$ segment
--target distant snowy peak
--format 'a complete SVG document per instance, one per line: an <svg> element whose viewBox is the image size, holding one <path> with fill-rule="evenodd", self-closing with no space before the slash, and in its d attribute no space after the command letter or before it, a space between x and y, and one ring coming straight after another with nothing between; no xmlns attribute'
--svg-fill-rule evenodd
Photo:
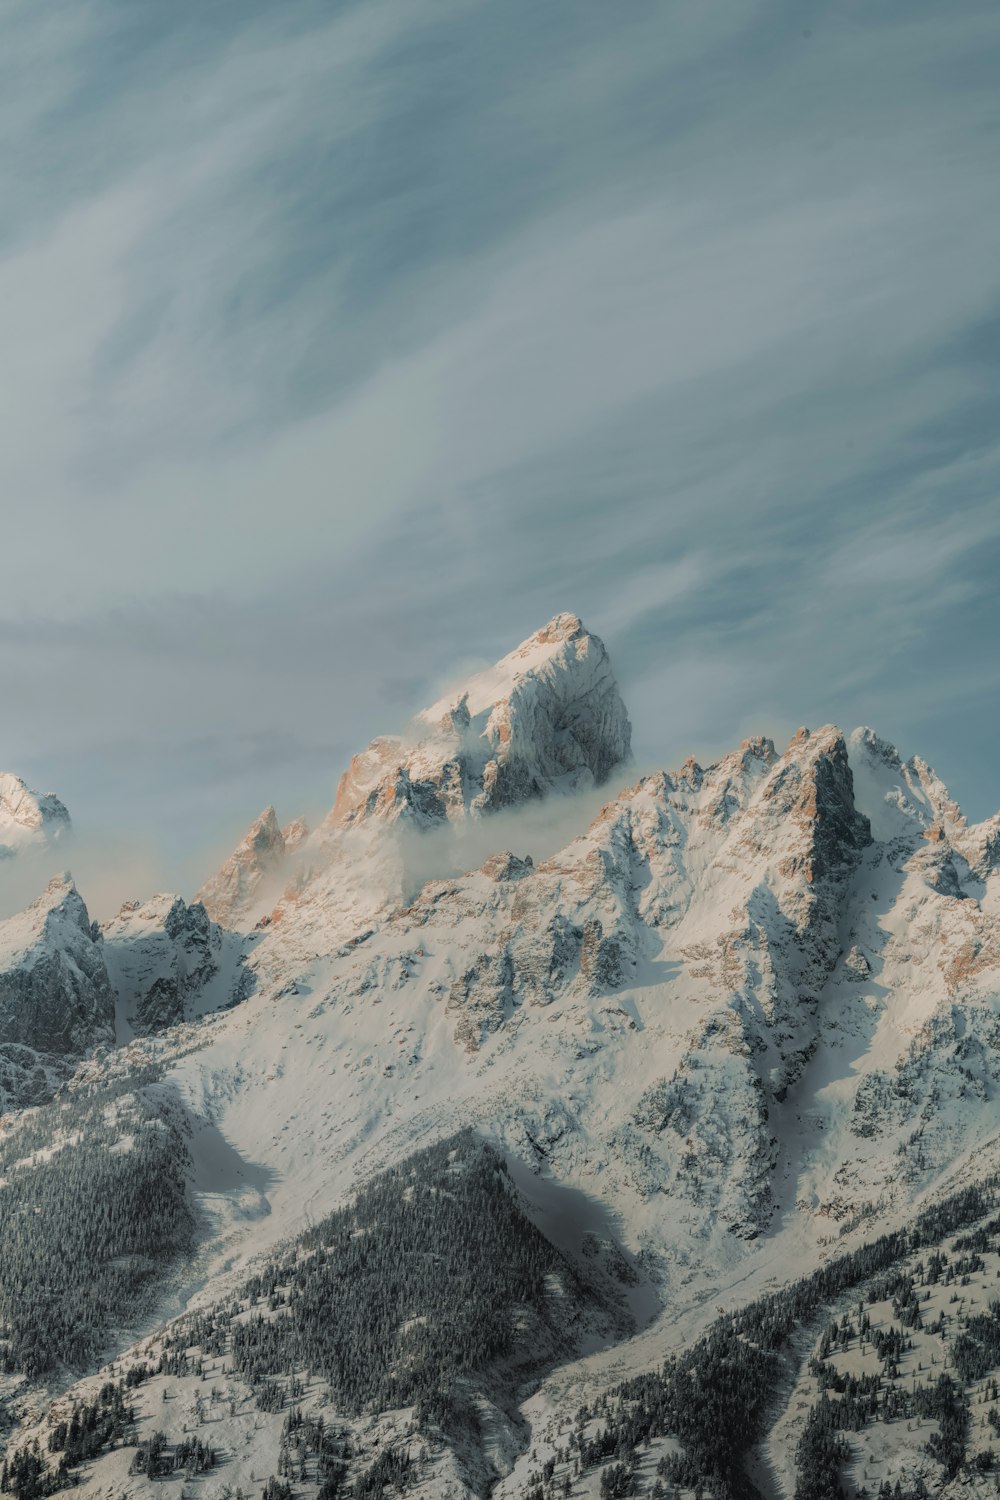
<svg viewBox="0 0 1000 1500"><path fill-rule="evenodd" d="M354 759L342 777L327 829L375 817L426 827L519 805L555 790L574 790L600 783L631 753L631 726L604 645L573 614L560 614L489 670L478 673L418 715L408 738L378 738Z"/></svg>
<svg viewBox="0 0 1000 1500"><path fill-rule="evenodd" d="M268 806L253 822L241 842L215 875L202 886L194 899L205 908L210 918L225 927L236 928L252 924L276 898L279 893L288 855L305 842L310 831L304 819L296 819L281 829L273 806Z"/></svg>
<svg viewBox="0 0 1000 1500"><path fill-rule="evenodd" d="M293 853L306 841L310 834L309 824L305 818L299 817L286 824L280 829L286 855Z"/></svg>
<svg viewBox="0 0 1000 1500"><path fill-rule="evenodd" d="M45 848L71 832L70 816L64 804L53 794L40 794L32 791L20 777L8 772L0 772L0 858L9 857L27 848Z"/></svg>

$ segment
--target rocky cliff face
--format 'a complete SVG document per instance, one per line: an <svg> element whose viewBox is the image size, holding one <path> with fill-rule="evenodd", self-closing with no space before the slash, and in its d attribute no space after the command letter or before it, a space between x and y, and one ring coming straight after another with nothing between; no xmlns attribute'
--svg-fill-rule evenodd
<svg viewBox="0 0 1000 1500"><path fill-rule="evenodd" d="M99 1043L114 1041L114 997L107 973L100 936L91 925L87 910L69 875L53 878L43 895L23 912L0 923L0 1043L13 1044L54 1055L78 1054Z"/></svg>
<svg viewBox="0 0 1000 1500"><path fill-rule="evenodd" d="M60 800L52 794L39 794L30 790L21 778L11 773L0 772L0 858L10 857L26 848L44 848L69 835L71 828L69 813Z"/></svg>
<svg viewBox="0 0 1000 1500"><path fill-rule="evenodd" d="M296 819L283 829L279 825L274 807L269 805L251 825L241 842L216 874L202 886L195 898L213 920L228 928L241 928L252 924L279 895L289 856L305 842L309 831L305 819Z"/></svg>

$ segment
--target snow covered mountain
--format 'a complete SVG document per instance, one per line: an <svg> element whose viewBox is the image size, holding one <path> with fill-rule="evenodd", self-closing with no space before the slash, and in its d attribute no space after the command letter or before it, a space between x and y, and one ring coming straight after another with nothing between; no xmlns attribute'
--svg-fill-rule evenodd
<svg viewBox="0 0 1000 1500"><path fill-rule="evenodd" d="M127 902L115 919L101 926L92 920L69 873L52 878L43 894L22 913L0 922L0 1105L42 1104L71 1074L83 1056L131 1040L132 1036L152 1034L240 1002L253 988L255 977L244 968L245 939L212 923L202 906L165 893L144 902Z"/></svg>
<svg viewBox="0 0 1000 1500"><path fill-rule="evenodd" d="M476 675L417 716L409 738L379 738L353 760L341 779L327 826L339 826L371 818L404 819L419 827L493 813L558 790L571 791L603 782L611 770L630 755L631 728L603 643L570 614L560 614L489 670Z"/></svg>
<svg viewBox="0 0 1000 1500"><path fill-rule="evenodd" d="M462 1109L544 1169L598 1186L628 1218L651 1254L665 1254L662 1214L670 1215L669 1253L719 1234L753 1239L794 1208L824 1224L869 1213L885 1196L928 1186L992 1120L978 1106L993 1088L997 941L994 825L968 828L926 766L900 758L866 729L850 739L829 727L797 734L783 753L759 738L705 770L692 762L625 788L574 841L536 865L528 855L499 850L469 874L425 881L414 895L390 900L398 850L382 830L364 846L364 881L350 882L351 845L328 844L329 863L305 876L254 943L248 966L257 975L260 998L311 997L296 1027L305 1046L335 1038L345 1066L365 1066L384 1082L329 1106L343 1139L376 1137L403 1113L455 1123ZM924 1095L952 1100L947 1113L921 1118ZM955 1069L953 1049L961 1041L963 1072Z"/></svg>
<svg viewBox="0 0 1000 1500"><path fill-rule="evenodd" d="M564 1354L521 1416L492 1376L475 1437L437 1437L453 1456L410 1486L426 1496L497 1494L549 1498L557 1469L539 1479L524 1424L566 1417L628 1373L650 1372L707 1326L717 1302L733 1307L853 1247L1000 1166L1000 816L971 826L932 770L864 729L801 729L783 750L760 736L715 762L626 779L631 729L604 647L574 616L560 615L499 663L437 700L402 738L377 740L343 774L332 811L312 835L266 811L193 906L171 896L128 907L99 934L77 921L72 950L100 956L107 982L100 1041L116 1017L120 1049L85 1060L73 1087L127 1089L137 1069L157 1068L149 1102L188 1143L199 1247L188 1278L172 1268L168 1309L221 1309L239 1277L289 1239L312 1226L413 1153L471 1128L500 1153L539 1230L589 1286L631 1298L636 1337ZM367 1453L398 1452L413 1412L383 1417ZM305 1446L298 1490L315 1495L322 1467ZM564 1494L599 1493L579 1466ZM267 1476L259 1455L232 1472ZM591 792L603 783L609 800L597 810ZM357 1455L343 1462L359 1484Z"/></svg>
<svg viewBox="0 0 1000 1500"><path fill-rule="evenodd" d="M97 1041L113 1041L113 1000L99 943L86 908L69 875L54 877L43 894L23 913L0 923L0 1034L2 1040L57 1053L79 1051Z"/></svg>
<svg viewBox="0 0 1000 1500"><path fill-rule="evenodd" d="M248 993L253 981L242 968L244 944L240 937L211 921L202 903L187 904L178 895L160 894L145 902L129 902L101 930L108 973L117 998L118 1040L156 1032L238 1002Z"/></svg>
<svg viewBox="0 0 1000 1500"><path fill-rule="evenodd" d="M30 790L21 778L9 772L0 772L0 859L11 857L24 849L48 847L60 839L65 839L71 832L70 816L62 802L52 794L39 794Z"/></svg>

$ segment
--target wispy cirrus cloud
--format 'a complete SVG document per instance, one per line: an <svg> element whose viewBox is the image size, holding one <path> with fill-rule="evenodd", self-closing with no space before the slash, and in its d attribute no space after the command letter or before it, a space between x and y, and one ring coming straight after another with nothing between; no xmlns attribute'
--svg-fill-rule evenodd
<svg viewBox="0 0 1000 1500"><path fill-rule="evenodd" d="M574 608L607 637L626 687L643 760L713 752L748 728L865 717L937 760L976 811L998 801L990 750L1000 726L975 684L988 681L997 626L1000 334L994 80L1000 33L994 5L891 3L875 12L797 4L640 5L612 13L602 2L489 7L461 0L122 7L99 0L37 6L12 5L0 67L0 138L8 142L0 239L0 477L7 521L0 561L0 762L57 786L81 821L149 824L165 840L227 837L263 801L322 806L346 754L369 734L403 720L459 661L493 658L559 608Z"/></svg>

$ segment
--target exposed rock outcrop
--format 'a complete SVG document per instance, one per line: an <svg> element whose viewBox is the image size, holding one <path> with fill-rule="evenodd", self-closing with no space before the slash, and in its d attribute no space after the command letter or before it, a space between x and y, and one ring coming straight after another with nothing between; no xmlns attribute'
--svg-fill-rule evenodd
<svg viewBox="0 0 1000 1500"><path fill-rule="evenodd" d="M252 926L279 894L286 873L289 854L303 846L309 832L305 819L296 819L281 829L273 806L268 806L253 822L241 842L215 875L206 882L197 893L195 901L203 906L211 919L228 928L246 928Z"/></svg>

